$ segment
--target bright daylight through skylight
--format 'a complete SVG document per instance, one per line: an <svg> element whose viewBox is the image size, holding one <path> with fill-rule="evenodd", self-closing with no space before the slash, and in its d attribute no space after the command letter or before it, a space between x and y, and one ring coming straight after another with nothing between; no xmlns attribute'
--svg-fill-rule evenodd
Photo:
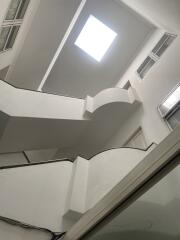
<svg viewBox="0 0 180 240"><path fill-rule="evenodd" d="M96 18L94 16L90 15L81 32L77 39L76 38L75 45L80 48L92 57L98 61L100 61L114 40L117 35L117 33L116 33Z"/></svg>

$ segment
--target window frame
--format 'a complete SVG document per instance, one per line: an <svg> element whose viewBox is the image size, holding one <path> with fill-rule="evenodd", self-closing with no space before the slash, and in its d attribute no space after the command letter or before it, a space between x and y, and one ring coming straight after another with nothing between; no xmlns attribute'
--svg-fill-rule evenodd
<svg viewBox="0 0 180 240"><path fill-rule="evenodd" d="M138 198L165 176L180 163L180 143L179 138L180 130L180 126L174 131L170 134L148 154L145 157L136 167L115 186L105 197L92 208L88 211L68 230L64 236L63 240L77 240L81 239L85 240L87 236L90 236L92 232L96 231L100 228L115 216L126 209L129 206Z"/></svg>
<svg viewBox="0 0 180 240"><path fill-rule="evenodd" d="M180 81L168 94L158 106L157 108L159 113L161 117L164 121L170 130L171 131L175 130L173 129L168 121L169 118L180 109L180 100L168 111L164 113L162 112L161 107L165 101L169 98L178 87L180 87Z"/></svg>
<svg viewBox="0 0 180 240"><path fill-rule="evenodd" d="M158 42L156 44L146 57L147 58L144 58L143 62L140 64L135 73L139 80L142 81L151 70L155 64L159 61L162 56L170 46L176 38L177 36L176 34L165 31L162 35ZM163 45L165 41L158 47L156 51L154 51L154 50L163 36L165 36L166 34L166 38L171 37L172 39L171 38L171 43L169 44L165 50L160 56L157 54L159 50L160 50ZM143 72L143 68L139 73L139 70L144 63L145 63L146 59L150 58L149 62L146 62L148 63L144 65L144 67L148 65L150 61L153 61L154 62L145 73L142 77L141 74Z"/></svg>
<svg viewBox="0 0 180 240"><path fill-rule="evenodd" d="M10 6L13 0L11 0L9 3L8 7L5 13L2 24L0 27L0 35L2 29L7 27L11 27L5 42L4 46L2 50L0 50L0 54L5 53L3 52L7 52L7 51L12 49L15 43L18 36L18 34L21 28L21 26L23 23L23 21L27 12L28 7L31 1L32 0L24 0L28 2L26 10L24 15L22 19L16 19L17 15L18 15L21 8L22 5L23 7L23 0L20 0L20 2L17 8L16 13L14 17L14 19L10 20L11 19L6 19ZM13 27L17 27L15 26L19 26L19 29L16 36L13 44L11 48L6 48L7 45L11 36L12 30L13 32Z"/></svg>

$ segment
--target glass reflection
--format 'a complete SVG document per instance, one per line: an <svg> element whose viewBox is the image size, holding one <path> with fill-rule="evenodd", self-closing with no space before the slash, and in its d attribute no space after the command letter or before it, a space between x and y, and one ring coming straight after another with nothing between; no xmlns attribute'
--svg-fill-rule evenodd
<svg viewBox="0 0 180 240"><path fill-rule="evenodd" d="M175 169L149 190L128 208L117 216L110 222L104 226L99 231L95 232L85 239L98 240L102 239L105 240L135 240L172 240L176 240L180 239L180 175L180 166Z"/></svg>

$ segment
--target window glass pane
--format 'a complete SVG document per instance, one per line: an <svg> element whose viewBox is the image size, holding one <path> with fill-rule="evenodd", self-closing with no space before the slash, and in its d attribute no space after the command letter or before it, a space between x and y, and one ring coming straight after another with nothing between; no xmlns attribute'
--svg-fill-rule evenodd
<svg viewBox="0 0 180 240"><path fill-rule="evenodd" d="M0 50L1 52L4 48L6 41L8 37L9 32L11 28L10 26L6 27L5 27L0 30Z"/></svg>
<svg viewBox="0 0 180 240"><path fill-rule="evenodd" d="M168 38L164 43L161 48L157 51L156 55L160 57L165 51L173 41L174 39L174 37L169 36Z"/></svg>
<svg viewBox="0 0 180 240"><path fill-rule="evenodd" d="M6 16L6 20L13 20L15 17L16 13L18 9L19 4L21 0L12 0L8 11Z"/></svg>
<svg viewBox="0 0 180 240"><path fill-rule="evenodd" d="M180 103L180 85L179 83L167 97L159 106L159 110L161 114L161 116L165 117L166 116L175 108L178 103Z"/></svg>
<svg viewBox="0 0 180 240"><path fill-rule="evenodd" d="M164 53L168 46L172 43L176 36L175 36L168 34L164 34L163 36L152 51L155 54L159 57Z"/></svg>
<svg viewBox="0 0 180 240"><path fill-rule="evenodd" d="M16 19L23 19L27 9L28 5L30 1L31 0L23 0L20 8L17 15Z"/></svg>
<svg viewBox="0 0 180 240"><path fill-rule="evenodd" d="M20 26L13 26L12 30L9 37L6 47L6 49L12 48L16 38L17 34L19 30Z"/></svg>
<svg viewBox="0 0 180 240"><path fill-rule="evenodd" d="M108 223L107 223L100 229L93 233L87 237L82 239L95 240L180 240L180 193L179 189L180 185L180 166L178 166L154 186L131 205L125 210L121 213L115 217Z"/></svg>
<svg viewBox="0 0 180 240"><path fill-rule="evenodd" d="M143 79L146 74L154 64L155 62L154 60L149 57L147 57L138 69L137 72L142 79Z"/></svg>
<svg viewBox="0 0 180 240"><path fill-rule="evenodd" d="M168 119L168 122L172 129L175 129L179 124L180 126L180 108L172 114Z"/></svg>

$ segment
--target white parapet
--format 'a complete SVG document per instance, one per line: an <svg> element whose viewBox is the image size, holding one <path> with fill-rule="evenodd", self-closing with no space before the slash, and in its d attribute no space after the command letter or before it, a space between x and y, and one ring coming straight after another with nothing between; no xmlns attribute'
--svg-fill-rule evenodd
<svg viewBox="0 0 180 240"><path fill-rule="evenodd" d="M91 116L97 111L103 108L106 108L108 105L119 104L119 109L121 109L121 106L127 105L132 106L138 103L140 103L139 97L137 95L134 89L130 87L128 90L116 87L117 88L109 88L104 90L100 92L94 97L87 96L85 104L84 115L89 117Z"/></svg>

